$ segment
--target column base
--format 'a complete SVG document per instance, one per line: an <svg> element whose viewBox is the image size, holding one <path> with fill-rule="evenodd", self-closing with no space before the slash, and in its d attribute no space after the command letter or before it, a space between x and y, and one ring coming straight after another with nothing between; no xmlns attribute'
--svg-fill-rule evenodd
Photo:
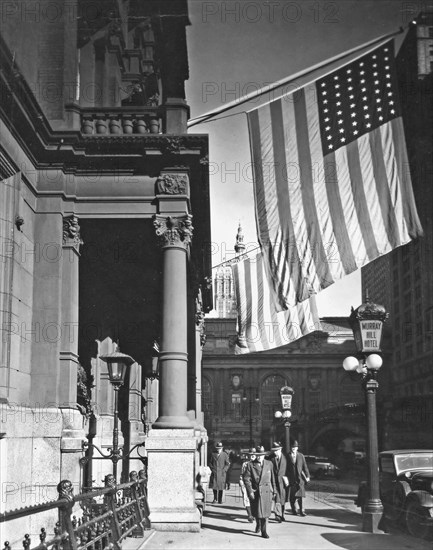
<svg viewBox="0 0 433 550"><path fill-rule="evenodd" d="M195 456L197 444L193 428L187 429L166 429L150 430L146 443L146 447L148 459L148 502L150 510L150 519L152 528L161 531L179 531L198 532L200 528L201 516L195 502Z"/></svg>
<svg viewBox="0 0 433 550"><path fill-rule="evenodd" d="M193 422L186 416L159 416L156 421L152 425L152 429L189 429L193 427Z"/></svg>
<svg viewBox="0 0 433 550"><path fill-rule="evenodd" d="M362 531L370 533L383 533L384 529L380 527L382 521L383 515L383 507L379 500L378 504L374 501L365 505L362 516Z"/></svg>
<svg viewBox="0 0 433 550"><path fill-rule="evenodd" d="M197 508L189 510L169 510L162 512L151 512L150 516L151 526L156 531L179 532L200 532L201 524L201 516L199 510Z"/></svg>

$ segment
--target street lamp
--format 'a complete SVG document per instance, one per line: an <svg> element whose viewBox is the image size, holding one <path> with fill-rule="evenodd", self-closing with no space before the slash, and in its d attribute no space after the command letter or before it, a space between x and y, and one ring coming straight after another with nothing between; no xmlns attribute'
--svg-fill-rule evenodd
<svg viewBox="0 0 433 550"><path fill-rule="evenodd" d="M347 371L357 372L362 375L366 406L368 438L367 450L368 456L368 497L363 509L363 517L362 528L364 532L376 533L380 531L378 526L383 514L383 506L380 498L379 481L378 446L377 416L376 409L376 392L378 387L377 374L383 363L382 357L376 352L381 352L382 332L383 324L388 317L388 314L383 306L371 302L367 295L366 302L356 309L352 309L349 321L354 334L355 343L358 353L358 357L347 357L343 362L343 368Z"/></svg>
<svg viewBox="0 0 433 550"><path fill-rule="evenodd" d="M295 392L291 387L287 386L283 386L280 390L281 405L283 410L281 411L276 411L274 414L275 418L282 419L284 424L285 430L285 452L287 456L289 455L291 450L290 445L290 425L291 427L290 419L292 415L291 410L292 398Z"/></svg>
<svg viewBox="0 0 433 550"><path fill-rule="evenodd" d="M119 446L118 411L118 393L120 388L124 383L127 370L134 362L134 359L128 355L124 354L119 351L119 347L117 344L115 352L105 355L98 356L101 360L107 363L109 379L114 389L114 407L113 430L113 439L112 447L107 454L104 454L99 447L93 444L89 444L89 451L87 456L80 459L81 464L86 464L93 456L93 449L95 448L101 456L96 458L109 459L113 462L113 474L115 482L117 482L117 465L118 461L129 456L134 449L140 446L144 445L144 443L136 445L125 454Z"/></svg>
<svg viewBox="0 0 433 550"><path fill-rule="evenodd" d="M253 402L252 395L254 388L248 388L249 396L248 398L246 394L245 393L245 389L242 399L244 402L249 401L249 427L250 443L249 445L251 449L254 445L253 436L253 427L252 406ZM254 401L259 404L259 397L256 389Z"/></svg>

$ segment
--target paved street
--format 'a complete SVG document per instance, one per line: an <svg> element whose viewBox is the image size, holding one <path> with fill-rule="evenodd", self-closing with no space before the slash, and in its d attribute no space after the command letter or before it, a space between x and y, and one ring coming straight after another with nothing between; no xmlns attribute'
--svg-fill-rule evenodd
<svg viewBox="0 0 433 550"><path fill-rule="evenodd" d="M391 534L367 534L361 532L361 516L358 510L353 504L353 494L345 492L351 483L343 481L340 485L332 485L329 480L323 480L312 483L306 499L307 517L302 518L288 515L285 523L279 524L271 519L268 532L271 537L267 540L254 533L254 524L248 524L238 485L232 485L222 505L208 505L204 516L200 533L151 532L149 537L145 542L135 539L122 546L125 550L144 549L148 550L163 549L226 549L230 548L243 549L281 549L289 548L299 550L333 549L340 548L351 550L431 550L431 542L414 538L393 528ZM208 489L207 500L212 501L212 492Z"/></svg>

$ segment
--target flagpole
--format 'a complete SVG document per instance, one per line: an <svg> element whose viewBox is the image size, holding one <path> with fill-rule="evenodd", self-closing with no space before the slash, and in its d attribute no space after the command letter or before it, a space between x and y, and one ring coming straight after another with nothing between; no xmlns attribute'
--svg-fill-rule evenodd
<svg viewBox="0 0 433 550"><path fill-rule="evenodd" d="M270 92L301 77L305 76L321 68L338 61L359 51L374 45L382 41L385 41L404 32L404 28L400 26L400 29L372 40L345 52L337 55L330 59L321 62L307 69L301 71L292 76L277 81L270 87L262 88L217 108L197 117L190 119L187 124L187 127L190 128L198 124L205 122L210 119L229 110L239 106L255 98Z"/></svg>

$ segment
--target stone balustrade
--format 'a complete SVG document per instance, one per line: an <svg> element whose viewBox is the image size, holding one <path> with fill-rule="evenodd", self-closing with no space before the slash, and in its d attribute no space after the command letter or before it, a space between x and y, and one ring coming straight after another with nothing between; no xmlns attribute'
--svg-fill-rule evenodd
<svg viewBox="0 0 433 550"><path fill-rule="evenodd" d="M81 119L81 132L86 135L106 135L157 134L161 132L162 128L162 121L160 111L156 108L151 108L141 107L133 109L129 108L91 109L80 109Z"/></svg>

